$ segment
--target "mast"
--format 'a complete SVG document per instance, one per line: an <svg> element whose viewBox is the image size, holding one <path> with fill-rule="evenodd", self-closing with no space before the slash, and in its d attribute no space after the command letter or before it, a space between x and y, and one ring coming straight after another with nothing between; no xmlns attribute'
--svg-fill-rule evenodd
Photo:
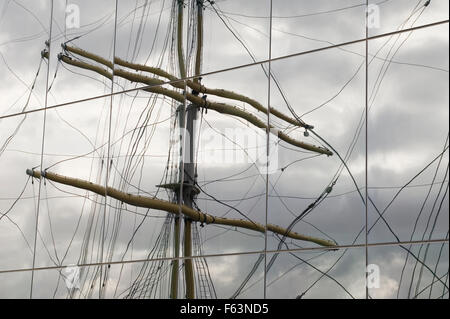
<svg viewBox="0 0 450 319"><path fill-rule="evenodd" d="M192 208L195 197L197 193L195 187L196 183L195 158L195 125L198 113L199 106L194 104L189 104L186 108L186 102L185 104L186 124L184 152L183 157L185 160L182 166L183 171L179 176L184 176L183 183L180 188L182 191L183 201L185 206ZM201 83L198 77L201 73L203 34L203 19L202 15L203 7L203 0L196 0L197 26L197 45L194 75L196 76L194 80L195 83ZM184 261L186 297L186 299L195 299L195 289L193 261L189 258ZM185 216L184 219L184 257L191 257L192 255L192 220ZM199 92L193 90L192 94L198 96Z"/></svg>
<svg viewBox="0 0 450 319"><path fill-rule="evenodd" d="M189 104L186 108L186 114L187 118L186 120L185 147L183 156L185 160L183 165L180 167L185 171L181 174L184 176L182 185L180 189L182 193L183 201L184 205L190 208L193 208L193 204L196 193L195 188L196 182L194 158L195 150L194 144L195 140L194 136L195 126L195 122L197 118L197 106L193 104ZM185 259L184 263L186 291L186 298L191 299L195 299L194 273L192 259ZM192 257L192 220L188 217L184 216L184 257Z"/></svg>
<svg viewBox="0 0 450 319"><path fill-rule="evenodd" d="M195 122L197 118L198 106L192 104L186 105L186 98L184 104L179 106L179 130L182 135L184 132L184 144L180 150L181 157L179 180L180 185L177 196L179 203L192 208L196 193L195 188L196 181L195 162L194 153L195 155L195 140L194 136L195 132ZM183 55L183 20L184 0L178 0L177 37L177 46L180 75L182 79L186 78L186 62ZM196 0L197 22L197 50L195 64L195 76L199 75L201 71L202 45L203 40L202 29L203 17L202 19L203 4L202 0ZM186 299L195 299L195 291L194 272L192 259L184 259ZM192 223L191 218L184 216L184 257L192 257ZM176 299L178 291L178 278L179 260L174 260L172 267L171 298ZM175 258L179 257L180 231L180 217L175 217L174 234L174 242ZM195 78L194 82L199 84L199 79ZM186 93L187 86L184 84L184 92ZM192 94L199 95L196 91Z"/></svg>
<svg viewBox="0 0 450 319"><path fill-rule="evenodd" d="M238 227L260 232L268 231L294 239L312 242L322 246L333 247L337 244L318 238L302 235L276 225L262 225L249 220L223 218L194 209L196 196L201 190L196 181L197 175L196 169L195 124L200 108L210 109L219 113L243 119L259 128L270 128L255 115L227 103L206 99L206 94L247 103L259 111L269 112L282 120L299 127L311 127L306 124L290 117L271 107L266 108L258 101L238 93L222 89L214 89L203 86L200 76L201 72L203 48L203 0L189 0L196 19L195 28L196 52L192 75L185 67L190 64L185 61L183 41L183 12L185 4L183 0L173 0L174 7L178 12L176 31L179 78L159 68L133 63L114 57L114 63L97 55L63 43L63 53L58 54L59 60L66 64L95 72L112 80L113 75L138 83L147 84L143 91L164 95L180 103L177 109L180 146L179 170L176 182L157 186L169 189L174 195L171 202L124 193L110 187L106 188L89 182L55 174L50 172L27 170L27 174L36 178L45 178L56 182L91 191L100 195L111 197L134 206L165 211L174 215L173 254L174 258L171 265L170 298L178 299L181 239L183 242L183 259L186 299L196 299L195 291L193 245L198 245L198 234L192 224L197 222ZM291 145L321 154L332 155L333 153L325 148L309 144L293 138L280 131L278 138ZM169 80L172 89L163 87L165 81L145 74L152 74ZM95 65L79 60L75 56L80 56L101 64ZM142 74L127 71L127 69L146 72ZM186 76L193 76L192 80L187 80ZM69 51L73 54L74 58L68 56Z"/></svg>
<svg viewBox="0 0 450 319"><path fill-rule="evenodd" d="M177 215L174 219L174 235L173 242L174 256L175 258L172 262L171 284L170 299L178 299L179 264L180 238L181 225L180 224L180 215ZM177 27L177 48L179 72L181 78L185 78L186 74L183 51L183 13L184 5L183 0L176 0L178 8ZM179 115L178 119L179 139L182 142L182 134L184 127L184 105L180 105L177 110ZM175 187L174 191L176 200L182 205L182 199L180 199L180 187ZM183 165L183 161L180 157L179 185L181 186L183 175L182 169ZM182 153L182 146L180 146L180 156Z"/></svg>

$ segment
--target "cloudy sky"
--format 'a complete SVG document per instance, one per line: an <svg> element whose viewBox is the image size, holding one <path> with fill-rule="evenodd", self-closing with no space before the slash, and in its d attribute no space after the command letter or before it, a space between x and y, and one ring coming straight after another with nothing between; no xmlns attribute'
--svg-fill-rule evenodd
<svg viewBox="0 0 450 319"><path fill-rule="evenodd" d="M159 67L179 77L174 40L171 0L119 0L116 13L115 1L54 0L52 16L50 0L0 0L0 167L0 297L30 297L31 272L1 272L32 267L38 205L39 215L34 267L98 263L100 247L104 244L104 262L174 256L170 237L164 245L165 212L135 208L109 198L106 206L103 198L71 187L29 179L24 170L40 166L43 146L42 168L104 185L108 160L111 164L109 185L130 193L169 199L169 194L155 186L174 178L177 162L171 157L167 170L168 154L176 155L177 146L170 147L178 102L139 90L100 98L111 91L111 81L100 75L57 61L64 42L111 60L114 54L127 61ZM270 106L292 117L288 105L343 157L350 171L341 168L340 156L317 156L282 141L276 144L276 168L269 176L269 191L266 195L266 176L244 155L255 147L244 143L239 134L263 138L265 133L242 120L210 110L198 118L196 132L198 143L198 182L203 190L195 202L202 211L229 218L243 218L241 212L255 222L287 226L338 177L330 195L292 229L299 233L335 241L340 245L364 244L364 235L358 235L365 224L365 208L351 176L364 196L366 139L364 118L366 77L364 42L304 55L298 53L365 37L365 8L359 0L310 1L274 0L272 26L270 31L270 0L222 0L204 9L204 39L202 73L203 86L231 90ZM448 239L448 69L448 23L396 36L383 37L369 42L369 50L368 193L376 208L385 214L385 222L379 219L374 205L369 206L370 243L436 239ZM365 248L281 253L267 274L267 298L294 298L306 291L304 298L365 298ZM238 297L263 298L264 261L255 268L259 253L266 246L263 233L214 225L198 226L203 255L236 254L206 258L218 297L230 298L253 268L257 269ZM406 264L399 297L412 297L436 280L430 297L438 298L448 290L440 281L448 281L448 244L370 247L368 263L380 266L380 287L369 291L373 298L396 298L403 268ZM371 36L448 19L448 0L433 0L426 8L422 0L371 1ZM141 275L161 283L154 297L167 297L169 261L111 265L103 297L117 297ZM33 297L64 298L68 295L62 270L37 270L34 275ZM82 293L76 296L98 298L98 266L82 268ZM325 144L302 129L294 130L285 122L271 115L270 124L295 138L316 145ZM193 33L190 7L185 7L185 44L190 76L196 52L189 49ZM46 112L43 144L44 111L9 117L4 116L45 107L48 63L49 63L47 106L96 97L88 101L64 105ZM207 99L236 106L267 122L266 115L241 102L208 95ZM134 83L116 77L112 89L118 92L138 86ZM220 72L226 69L269 59L280 58L269 64L273 77L269 82L267 62ZM318 247L313 243L287 240L288 248ZM49 38L52 19L50 60L40 58ZM280 241L268 233L267 250L276 250ZM404 248L410 249L428 268L423 267ZM149 270L161 266L158 277L148 275ZM428 288L418 296L427 298L431 292ZM85 57L72 58L98 65ZM100 240L104 223L106 240ZM328 276L319 279L331 267Z"/></svg>

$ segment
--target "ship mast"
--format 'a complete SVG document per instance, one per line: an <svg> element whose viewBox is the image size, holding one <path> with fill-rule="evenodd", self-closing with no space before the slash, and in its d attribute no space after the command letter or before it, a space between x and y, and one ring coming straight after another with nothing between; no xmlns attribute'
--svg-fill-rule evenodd
<svg viewBox="0 0 450 319"><path fill-rule="evenodd" d="M269 113L295 126L306 128L311 127L304 122L296 120L269 106L266 108L255 100L241 94L226 90L206 88L201 82L201 71L203 48L203 20L204 0L190 0L196 16L195 33L196 50L193 75L188 74L186 66L190 64L185 60L183 40L183 20L185 5L183 0L174 0L177 11L176 42L179 78L159 68L128 62L114 56L113 62L97 55L63 43L63 52L57 57L63 63L95 72L109 79L117 77L148 85L142 91L165 95L180 104L177 110L180 147L179 152L180 156L177 183L158 185L156 187L165 188L173 193L173 202L140 196L135 196L110 187L106 188L89 182L44 171L27 170L27 174L36 178L43 178L93 192L103 196L107 196L135 206L165 211L174 215L173 238L173 260L171 266L169 298L178 299L180 259L184 261L185 299L196 299L195 275L193 261L197 264L199 256L193 256L193 245L199 245L198 231L194 223L217 224L237 227L265 233L267 231L298 240L308 241L331 249L337 244L326 240L300 234L276 225L260 225L251 220L229 219L205 213L193 208L196 196L201 190L197 183L195 137L195 124L200 108L207 108L222 114L241 118L261 129L269 129L269 125L250 113L227 103L217 103L199 94L207 94L245 103L264 113ZM325 148L309 144L291 137L287 133L279 132L277 137L290 145L321 154L334 155L331 151ZM174 90L163 87L164 81L156 78L129 72L120 67L141 71L167 79ZM109 69L78 60L77 55L100 64ZM180 246L183 239L183 259L180 258ZM74 58L68 57L69 52ZM201 272L202 266L196 272Z"/></svg>
<svg viewBox="0 0 450 319"><path fill-rule="evenodd" d="M180 155L179 187L175 189L176 194L179 204L192 208L195 197L197 193L195 187L196 183L195 160L194 156L195 152L195 122L197 118L198 110L199 105L191 104L187 105L186 101L178 108L179 119L178 124L181 142ZM183 45L183 20L184 0L178 0L177 37L177 46L180 75L181 79L185 79L187 74L186 69L186 62L183 55L184 50ZM195 76L200 75L201 71L202 51L203 40L202 38L203 20L202 16L203 12L203 0L196 0L197 32L197 51L195 61ZM192 259L184 259L184 273L186 292L186 299L195 299L195 289L194 272ZM184 257L192 257L192 220L185 216L184 219ZM174 260L172 267L171 290L171 298L177 299L178 285L178 274L179 264L178 260ZM180 216L175 217L174 236L174 243L175 257L179 257L180 229ZM196 77L193 81L199 85L200 80ZM187 86L184 82L184 92L186 93ZM197 95L200 93L194 90L192 94Z"/></svg>

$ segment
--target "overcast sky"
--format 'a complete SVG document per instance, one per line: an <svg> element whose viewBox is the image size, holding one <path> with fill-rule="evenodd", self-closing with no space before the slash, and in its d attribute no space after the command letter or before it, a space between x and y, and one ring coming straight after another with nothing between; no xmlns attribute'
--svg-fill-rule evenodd
<svg viewBox="0 0 450 319"><path fill-rule="evenodd" d="M390 228L380 219L370 231L369 242L385 242L448 238L448 150L440 159L448 133L448 24L369 41L369 65L368 181L370 198L382 213L399 189L436 158L432 165L408 185L388 208L384 216ZM175 55L171 51L171 0L119 1L115 29L115 0L92 1L68 0L79 9L80 29L66 26L65 0L54 0L50 61L40 59L49 35L51 1L0 0L0 116L45 107L47 63L50 62L48 106L111 93L111 82L97 74L58 62L57 56L64 42L109 59L115 54L122 59L161 68L179 76ZM111 122L109 116L110 97L59 107L46 113L43 167L60 174L104 184L108 147L108 128L111 123L110 153L113 161L109 185L131 193L154 196L164 176L177 103L140 91L113 96ZM365 7L357 0L312 1L274 0L272 30L270 26L270 0L223 0L215 2L220 18L209 4L204 10L204 42L202 72L207 73L254 62L247 49L257 61L294 54L338 43L360 39L365 36ZM98 262L100 226L106 213L108 261L147 258L156 244L165 219L165 212L150 211L135 236L131 248L124 254L133 232L148 210L134 208L109 199L106 211L103 198L69 187L47 182L42 184L35 267ZM270 106L291 116L285 98L299 116L344 157L359 127L365 105L365 42L278 60L269 65L276 81L270 81ZM30 181L24 170L40 166L44 112L0 119L0 168L0 212L9 214L0 219L0 270L32 267L39 181ZM201 210L217 216L243 218L238 212L212 200L210 195L236 208L254 221L264 224L266 220L266 177L250 162L227 162L207 160L231 154L222 136L231 129L263 137L264 132L241 120L209 110L196 125L200 133L199 158L207 158L198 164L198 183L207 191L198 195L197 204ZM315 155L281 141L277 146L277 169L270 175L267 222L285 227L321 194L332 181L341 164L337 155L303 159ZM364 235L357 236L365 224L365 207L348 172L344 168L329 196L292 230L296 232L322 238L330 238L342 245L364 242ZM350 293L329 278L322 278L303 298L364 298L365 250L359 247L347 250L295 253L299 257L325 272L342 255L329 274ZM424 0L389 0L372 7L377 25L368 31L374 35L448 19L448 0L434 0L423 10ZM322 274L288 253L282 253L267 275L267 296L273 298L294 298L306 290ZM267 107L269 99L268 63L203 76L202 84L208 87L227 89L250 97ZM265 246L264 234L208 225L200 229L203 255L262 251ZM209 269L219 297L230 298L253 267L259 254L207 258ZM407 255L402 247L369 248L369 263L378 264L381 272L381 287L370 291L376 299L396 297L402 269ZM35 272L34 297L67 297L67 289L57 270ZM0 297L29 297L31 272L0 273ZM105 297L113 297L120 271L119 291L126 288L142 267L141 263L111 266ZM365 125L346 164L360 188L365 184ZM425 264L445 280L448 272L448 245L430 244ZM262 298L264 268L261 264L240 297ZM209 96L207 100L223 102L242 108L266 122L266 115L243 103ZM399 297L406 297L416 259L409 257ZM324 144L300 128L288 133L291 137L316 145ZM127 165L138 131L147 116L148 122L131 163ZM135 88L136 84L116 78L113 91ZM290 248L318 246L311 243L287 240ZM432 274L424 268L421 289L432 282ZM279 241L269 233L266 249L276 249ZM270 116L271 125L286 130L287 123ZM426 246L414 245L411 250L423 259ZM435 283L432 298L443 295L443 284ZM377 211L369 206L369 228L377 219ZM87 283L95 269L83 271ZM160 190L157 198L168 199L168 193ZM165 257L174 256L169 248ZM421 211L414 234L415 220ZM419 297L429 297L427 291Z"/></svg>

